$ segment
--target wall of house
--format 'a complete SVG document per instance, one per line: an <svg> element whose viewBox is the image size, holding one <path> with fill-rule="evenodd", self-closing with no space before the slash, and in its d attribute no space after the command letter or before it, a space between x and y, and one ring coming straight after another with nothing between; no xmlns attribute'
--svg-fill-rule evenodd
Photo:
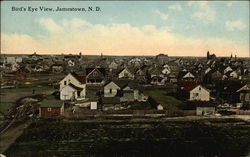
<svg viewBox="0 0 250 157"><path fill-rule="evenodd" d="M119 73L118 77L121 78L125 78L134 79L134 75L133 75L126 69L125 69L120 73Z"/></svg>
<svg viewBox="0 0 250 157"><path fill-rule="evenodd" d="M40 108L40 116L42 117L46 117L57 116L61 115L61 108L57 107L59 108L50 108L50 111L49 108L45 107L47 108Z"/></svg>
<svg viewBox="0 0 250 157"><path fill-rule="evenodd" d="M214 115L215 113L215 107L197 107L196 110L196 115L202 116L203 115Z"/></svg>
<svg viewBox="0 0 250 157"><path fill-rule="evenodd" d="M76 90L69 86L66 86L60 90L60 100L71 100L72 99L77 98L77 94Z"/></svg>
<svg viewBox="0 0 250 157"><path fill-rule="evenodd" d="M238 74L235 72L234 72L230 73L230 75L231 77L236 79L237 77L238 79Z"/></svg>
<svg viewBox="0 0 250 157"><path fill-rule="evenodd" d="M64 79L60 81L60 90L64 87L68 85L70 83L74 84L75 86L80 87L85 89L86 85L87 84L84 84L80 83L77 79L76 81L76 77L75 79L71 74L68 74ZM66 81L66 85L65 86L64 81Z"/></svg>
<svg viewBox="0 0 250 157"><path fill-rule="evenodd" d="M240 101L243 102L250 102L250 93L240 93Z"/></svg>
<svg viewBox="0 0 250 157"><path fill-rule="evenodd" d="M197 86L197 87L190 91L190 99L191 101L196 100L205 101L209 101L210 99L210 93L206 90L200 86Z"/></svg>
<svg viewBox="0 0 250 157"><path fill-rule="evenodd" d="M73 98L78 98L79 100L77 93L77 91L68 85L71 84L69 83L73 84L78 87L83 88L83 89L80 93L80 98L85 98L86 96L86 84L83 84L81 83L75 78L70 74L68 74L64 79L60 81L60 99L63 100L69 100ZM66 80L66 84L65 86L65 82Z"/></svg>
<svg viewBox="0 0 250 157"><path fill-rule="evenodd" d="M111 82L105 86L104 89L104 97L115 97L117 94L118 90L120 90L120 87L115 84L116 83Z"/></svg>

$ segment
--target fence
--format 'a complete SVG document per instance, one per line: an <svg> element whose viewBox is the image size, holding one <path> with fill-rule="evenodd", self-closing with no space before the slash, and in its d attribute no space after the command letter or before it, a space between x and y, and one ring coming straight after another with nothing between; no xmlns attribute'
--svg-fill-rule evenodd
<svg viewBox="0 0 250 157"><path fill-rule="evenodd" d="M250 110L237 110L236 113L238 115L250 115Z"/></svg>
<svg viewBox="0 0 250 157"><path fill-rule="evenodd" d="M74 113L69 111L64 113L65 118L66 117L83 116L104 115L118 115L137 116L154 115L159 115L172 117L173 116L192 116L196 115L196 111L194 110L188 110L184 111L180 110L120 110L114 111L116 110L104 111L96 111L84 110L82 111L74 112Z"/></svg>

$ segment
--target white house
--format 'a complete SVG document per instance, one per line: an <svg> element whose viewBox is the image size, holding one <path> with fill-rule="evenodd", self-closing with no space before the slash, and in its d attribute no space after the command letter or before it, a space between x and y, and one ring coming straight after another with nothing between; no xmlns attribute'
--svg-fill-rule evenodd
<svg viewBox="0 0 250 157"><path fill-rule="evenodd" d="M199 101L209 101L210 99L210 91L204 87L200 85L199 85L194 88L190 90L190 94L189 99L191 101L196 101L194 100Z"/></svg>
<svg viewBox="0 0 250 157"><path fill-rule="evenodd" d="M84 76L80 76L75 74L69 73L64 79L60 81L60 99L63 100L74 100L74 99L78 100L85 99L86 93L86 80Z"/></svg>
<svg viewBox="0 0 250 157"><path fill-rule="evenodd" d="M109 69L117 69L118 68L118 64L114 61L112 61L109 65Z"/></svg>
<svg viewBox="0 0 250 157"><path fill-rule="evenodd" d="M183 79L188 78L195 78L195 76L190 72L186 73L183 77Z"/></svg>
<svg viewBox="0 0 250 157"><path fill-rule="evenodd" d="M225 74L230 71L233 71L231 67L229 66L224 69L224 74Z"/></svg>
<svg viewBox="0 0 250 157"><path fill-rule="evenodd" d="M118 78L125 78L133 80L134 79L134 75L126 68L125 68L118 74Z"/></svg>
<svg viewBox="0 0 250 157"><path fill-rule="evenodd" d="M108 83L104 86L104 97L115 97L117 94L118 90L120 90L120 87L112 81Z"/></svg>
<svg viewBox="0 0 250 157"><path fill-rule="evenodd" d="M209 73L211 70L211 68L209 67L205 70L205 74Z"/></svg>
<svg viewBox="0 0 250 157"><path fill-rule="evenodd" d="M171 73L170 69L166 68L165 67L162 71L162 73L167 75Z"/></svg>
<svg viewBox="0 0 250 157"><path fill-rule="evenodd" d="M10 57L6 57L6 63L8 64L21 63L22 61L22 57L18 57L8 56Z"/></svg>
<svg viewBox="0 0 250 157"><path fill-rule="evenodd" d="M74 67L75 66L75 62L71 60L68 61L68 66L70 67Z"/></svg>
<svg viewBox="0 0 250 157"><path fill-rule="evenodd" d="M238 77L238 73L235 71L231 71L233 72L230 72L229 76L234 79L237 79Z"/></svg>

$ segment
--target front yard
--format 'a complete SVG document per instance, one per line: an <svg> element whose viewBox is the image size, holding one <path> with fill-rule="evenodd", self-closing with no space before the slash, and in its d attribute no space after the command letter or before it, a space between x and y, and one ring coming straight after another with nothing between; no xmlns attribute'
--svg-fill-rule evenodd
<svg viewBox="0 0 250 157"><path fill-rule="evenodd" d="M176 109L181 108L184 104L185 103L180 100L179 100L172 96L168 95L169 91L168 93L167 89L158 89L153 88L149 89L144 89L143 92L144 94L149 96L154 99L157 103L159 103L166 109Z"/></svg>

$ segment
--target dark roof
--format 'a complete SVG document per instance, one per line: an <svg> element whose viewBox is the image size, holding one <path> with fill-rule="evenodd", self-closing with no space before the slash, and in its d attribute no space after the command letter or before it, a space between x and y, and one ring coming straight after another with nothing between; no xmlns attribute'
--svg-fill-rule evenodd
<svg viewBox="0 0 250 157"><path fill-rule="evenodd" d="M97 69L99 71L105 76L106 72L105 68L86 68L86 75L87 75L93 71L93 70Z"/></svg>
<svg viewBox="0 0 250 157"><path fill-rule="evenodd" d="M103 97L102 100L103 104L116 104L120 103L120 98L118 97Z"/></svg>
<svg viewBox="0 0 250 157"><path fill-rule="evenodd" d="M80 82L84 84L85 82L86 84L86 76L79 75L73 72L71 73L72 75L73 76Z"/></svg>
<svg viewBox="0 0 250 157"><path fill-rule="evenodd" d="M235 92L244 86L244 84L238 83L240 84L234 83L236 84L228 84L224 86L224 91L230 92L233 93Z"/></svg>
<svg viewBox="0 0 250 157"><path fill-rule="evenodd" d="M62 101L54 99L44 99L41 103L40 107L43 108L60 108L62 105Z"/></svg>
<svg viewBox="0 0 250 157"><path fill-rule="evenodd" d="M199 85L201 85L201 81L180 81L179 80L178 85L181 89L181 90L189 92L187 91L190 91Z"/></svg>
<svg viewBox="0 0 250 157"><path fill-rule="evenodd" d="M78 87L74 85L71 83L68 85L70 86L78 91L82 91L84 89L79 87Z"/></svg>
<svg viewBox="0 0 250 157"><path fill-rule="evenodd" d="M136 69L133 70L133 69L125 67L126 68L123 68L116 73L118 75L123 71L126 69L127 69L127 71L133 75L134 75L134 72Z"/></svg>

